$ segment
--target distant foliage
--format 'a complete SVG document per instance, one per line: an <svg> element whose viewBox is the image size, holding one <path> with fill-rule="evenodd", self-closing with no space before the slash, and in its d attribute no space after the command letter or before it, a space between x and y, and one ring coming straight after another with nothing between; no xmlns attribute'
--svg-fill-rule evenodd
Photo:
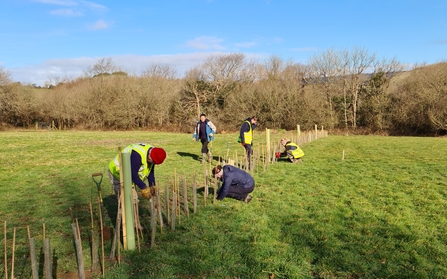
<svg viewBox="0 0 447 279"><path fill-rule="evenodd" d="M273 55L264 62L249 60L242 53L214 55L179 78L174 69L167 65L149 65L140 76L130 75L116 66L110 58L99 59L98 63L86 69L84 76L76 79L51 78L58 83L51 83L45 90L10 82L8 71L0 67L0 123L18 127L35 127L35 123L53 123L55 129L87 129L122 130L143 129L190 132L201 113L205 113L218 127L220 131L237 131L245 118L255 115L259 117L259 128L295 129L298 123L304 129L313 129L316 124L326 129L358 131L372 133L413 134L446 134L447 127L447 63L423 66L404 73L402 64L395 60L378 60L375 55L361 49L340 52L329 50L310 58L308 65L285 61Z"/></svg>
<svg viewBox="0 0 447 279"><path fill-rule="evenodd" d="M446 134L447 130L447 63L444 62L433 65L426 66L414 69L411 73L401 84L397 90L393 95L393 102L397 107L393 112L392 116L393 130L403 133L414 134Z"/></svg>

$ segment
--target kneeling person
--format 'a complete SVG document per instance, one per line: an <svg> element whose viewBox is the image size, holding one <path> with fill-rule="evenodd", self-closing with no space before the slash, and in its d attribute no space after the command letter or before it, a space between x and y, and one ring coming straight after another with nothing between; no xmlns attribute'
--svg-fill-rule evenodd
<svg viewBox="0 0 447 279"><path fill-rule="evenodd" d="M222 180L222 186L218 193L217 199L222 201L225 197L229 197L249 203L252 198L249 194L254 190L255 184L253 177L248 173L236 167L229 165L225 165L223 166L219 165L214 167L212 171L213 176L218 178Z"/></svg>
<svg viewBox="0 0 447 279"><path fill-rule="evenodd" d="M283 139L280 141L281 145L285 148L285 151L281 153L282 152L277 152L276 154L276 158L284 157L288 157L289 161L292 163L298 163L302 162L302 157L304 156L304 152L303 151L298 145L287 139Z"/></svg>

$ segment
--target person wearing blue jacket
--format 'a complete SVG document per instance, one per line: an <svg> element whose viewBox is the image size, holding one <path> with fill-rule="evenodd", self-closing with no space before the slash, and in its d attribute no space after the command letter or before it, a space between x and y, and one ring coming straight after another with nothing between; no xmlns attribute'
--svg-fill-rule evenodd
<svg viewBox="0 0 447 279"><path fill-rule="evenodd" d="M212 169L213 176L217 178L222 180L222 186L218 193L217 199L222 201L225 197L229 197L249 203L253 197L249 194L254 191L255 183L253 177L248 173L236 167L230 165L226 165L222 166L218 165Z"/></svg>
<svg viewBox="0 0 447 279"><path fill-rule="evenodd" d="M212 162L212 156L211 152L208 147L208 145L213 139L214 141L214 135L216 132L216 128L214 124L208 119L207 119L205 114L203 112L200 116L200 120L197 122L193 136L193 141L198 141L200 140L202 144L202 163L204 163L207 155L208 157L209 162Z"/></svg>

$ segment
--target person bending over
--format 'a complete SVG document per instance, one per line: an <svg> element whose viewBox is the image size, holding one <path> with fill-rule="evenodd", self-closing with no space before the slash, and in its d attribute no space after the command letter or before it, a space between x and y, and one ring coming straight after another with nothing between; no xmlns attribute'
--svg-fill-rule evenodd
<svg viewBox="0 0 447 279"><path fill-rule="evenodd" d="M226 165L222 166L218 165L212 169L213 178L214 176L222 181L222 186L218 193L217 199L222 201L225 197L229 197L249 203L253 197L249 194L253 192L255 185L253 177L248 173L236 167L230 165Z"/></svg>

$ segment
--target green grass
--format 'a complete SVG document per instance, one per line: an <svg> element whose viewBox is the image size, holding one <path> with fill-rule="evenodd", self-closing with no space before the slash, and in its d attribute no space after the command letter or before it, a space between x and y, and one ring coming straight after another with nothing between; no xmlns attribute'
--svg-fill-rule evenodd
<svg viewBox="0 0 447 279"><path fill-rule="evenodd" d="M121 266L107 260L106 278L266 278L273 273L276 278L447 278L447 221L446 138L352 136L330 136L301 146L306 155L302 164L279 162L269 166L266 172L255 173L256 187L250 205L229 199L212 204L212 196L208 197L207 207L203 205L203 195L199 193L198 212L187 217L183 214L173 233L165 226L163 233L156 232L156 247L149 247L150 235L146 234L140 251L126 251ZM70 209L80 223L86 269L90 267L88 236L90 229L89 202L97 197L96 186L90 177L92 173L101 172L105 174L102 184L107 213L114 213L110 202L113 198L106 171L108 162L116 155L117 147L136 142L145 142L166 148L168 157L164 164L156 167L156 177L160 189L173 183L174 170L190 184L194 173L198 174L199 187L203 187L203 166L199 163L200 143L192 143L190 134L140 132L104 132L19 131L0 133L0 182L0 222L7 222L8 255L11 256L13 227L17 228L15 278L30 278L26 227L30 225L32 236L36 238L37 251L42 247L42 223L46 225L46 232L57 260L57 274L77 270L72 239ZM228 142L233 142L230 148L230 155L243 154L243 148L236 143L237 134L218 135L212 147L215 158L226 155ZM140 204L142 226L149 226L148 201L142 200ZM256 144L261 145L263 134L258 132L255 136ZM4 278L4 264L0 268L0 278ZM282 132L272 135L276 140L283 136ZM106 217L105 224L112 224L113 220ZM106 242L106 255L110 250L110 243Z"/></svg>

